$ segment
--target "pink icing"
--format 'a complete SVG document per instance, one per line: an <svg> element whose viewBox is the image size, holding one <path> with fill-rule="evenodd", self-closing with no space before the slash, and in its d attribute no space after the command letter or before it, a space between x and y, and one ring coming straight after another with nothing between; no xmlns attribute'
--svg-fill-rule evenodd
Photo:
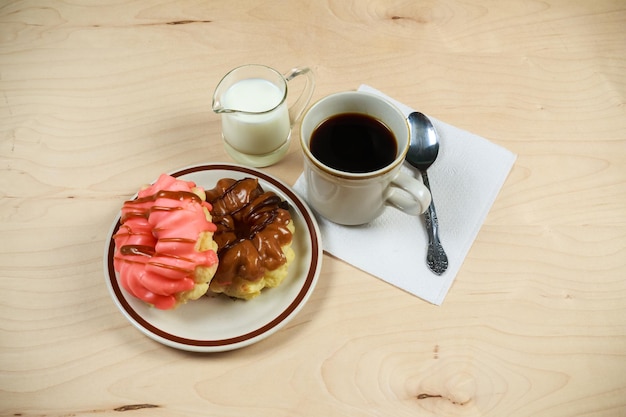
<svg viewBox="0 0 626 417"><path fill-rule="evenodd" d="M196 241L202 232L215 232L216 225L207 220L203 208L212 209L211 205L192 193L192 188L196 187L195 182L179 180L163 173L154 184L138 193L137 199L125 202L121 212L121 226L114 236L115 244L114 267L119 274L121 286L134 296L160 309L170 309L176 306L176 293L194 289L194 275L196 266L212 266L217 264L218 258L214 250L199 251L195 250Z"/></svg>

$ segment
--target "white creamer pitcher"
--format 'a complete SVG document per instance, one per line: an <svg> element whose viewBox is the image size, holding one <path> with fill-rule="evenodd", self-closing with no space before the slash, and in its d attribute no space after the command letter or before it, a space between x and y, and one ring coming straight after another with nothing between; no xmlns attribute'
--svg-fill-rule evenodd
<svg viewBox="0 0 626 417"><path fill-rule="evenodd" d="M226 151L236 162L255 167L264 167L277 162L288 152L290 142L292 126L302 115L312 96L314 88L314 79L312 71L306 67L296 67L284 75L272 68L262 65L251 64L235 68L227 73L218 84L214 93L212 107L214 112L222 115L222 134ZM288 82L303 74L306 82L297 100L289 108L287 103Z"/></svg>

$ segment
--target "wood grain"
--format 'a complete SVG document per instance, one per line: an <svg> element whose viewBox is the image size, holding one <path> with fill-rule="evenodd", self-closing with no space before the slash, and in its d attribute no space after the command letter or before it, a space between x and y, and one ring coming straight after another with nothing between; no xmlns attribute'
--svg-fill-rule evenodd
<svg viewBox="0 0 626 417"><path fill-rule="evenodd" d="M73 2L32 0L0 3L0 415L28 417L113 415L188 416L499 416L519 417L626 416L626 57L626 7L621 0L470 1L269 1L201 2L195 1ZM319 284L308 304L288 326L266 340L238 351L207 355L180 352L155 343L133 328L111 302L103 278L104 241L122 201L163 172L202 162L230 161L220 143L220 120L211 110L212 91L223 74L239 64L259 62L284 71L295 65L310 65L317 78L314 99L366 83L436 118L485 137L517 153L519 157L442 307L431 306L326 254ZM302 158L295 140L286 158L266 171L292 184L302 171Z"/></svg>

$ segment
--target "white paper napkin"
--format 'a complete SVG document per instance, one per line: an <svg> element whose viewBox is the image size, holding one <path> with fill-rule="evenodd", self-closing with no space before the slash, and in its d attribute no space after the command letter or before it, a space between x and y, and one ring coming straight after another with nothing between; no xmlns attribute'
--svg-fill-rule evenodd
<svg viewBox="0 0 626 417"><path fill-rule="evenodd" d="M411 216L389 206L381 216L369 224L360 226L339 226L318 215L317 219L321 230L323 247L325 251L393 285L436 305L441 305L485 219L516 159L516 155L504 148L476 135L429 117L433 123L440 139L440 152L436 161L428 171L430 184L439 222L439 235L449 259L449 269L439 277L429 270L425 260L428 241L423 218ZM363 84L358 90L377 94L389 100L408 116L413 109L386 96L383 93ZM304 175L300 175L293 188L306 200L306 185ZM417 177L418 171L406 164L401 168Z"/></svg>

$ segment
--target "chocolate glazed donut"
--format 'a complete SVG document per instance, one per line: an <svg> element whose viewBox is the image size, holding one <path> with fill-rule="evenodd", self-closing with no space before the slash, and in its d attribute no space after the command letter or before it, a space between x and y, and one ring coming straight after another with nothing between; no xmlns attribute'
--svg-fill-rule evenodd
<svg viewBox="0 0 626 417"><path fill-rule="evenodd" d="M254 177L240 180L226 178L219 180L215 188L206 191L207 201L213 205L212 217L217 229L213 237L218 246L219 265L211 286L229 286L235 279L242 279L252 283L261 280L267 271L273 271L288 262L282 248L292 241L292 233L288 227L291 221L291 216L286 202L282 201L280 197L271 191L265 192Z"/></svg>

